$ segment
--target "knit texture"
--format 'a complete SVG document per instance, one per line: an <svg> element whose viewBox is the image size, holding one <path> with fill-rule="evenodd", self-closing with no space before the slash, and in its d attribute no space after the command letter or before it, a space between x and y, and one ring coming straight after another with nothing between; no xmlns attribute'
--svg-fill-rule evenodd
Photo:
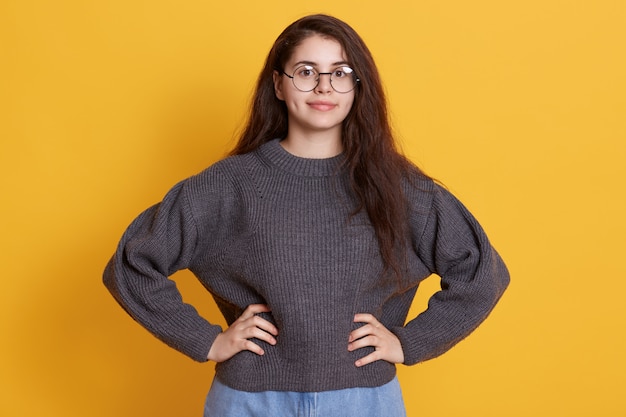
<svg viewBox="0 0 626 417"><path fill-rule="evenodd" d="M401 283L385 277L375 235L365 212L350 216L356 204L341 166L342 156L322 160L295 157L284 150L278 140L271 141L249 154L230 157L173 187L163 201L142 213L128 228L104 273L104 282L118 302L137 321L165 343L198 361L206 361L209 349L222 329L201 317L193 307L185 303L169 275L188 267L211 293L229 325L251 304L268 303L272 312L261 314L280 329L275 347L255 339L267 353L261 356L245 351L216 366L216 376L223 383L235 389L247 391L277 390L300 391L321 391L357 387L379 386L393 379L396 366L381 360L357 369L353 362L373 351L371 347L348 352L348 334L361 324L353 323L355 313L371 313L400 339L408 366L438 356L464 338L486 318L509 283L508 271L474 217L448 192L431 181L418 177L406 183L404 191L410 203L410 244L406 254L408 265ZM407 315L419 283L434 272L442 278L442 289L430 299L428 310L407 322Z"/></svg>

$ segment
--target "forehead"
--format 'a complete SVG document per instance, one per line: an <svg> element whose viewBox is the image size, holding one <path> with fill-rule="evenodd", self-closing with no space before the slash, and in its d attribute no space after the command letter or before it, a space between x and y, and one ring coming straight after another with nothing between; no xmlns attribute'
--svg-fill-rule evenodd
<svg viewBox="0 0 626 417"><path fill-rule="evenodd" d="M323 37L319 35L312 35L301 42L294 50L291 57L286 64L287 67L293 67L303 63L313 64L318 67L323 67L347 63L347 58L341 45L335 39Z"/></svg>

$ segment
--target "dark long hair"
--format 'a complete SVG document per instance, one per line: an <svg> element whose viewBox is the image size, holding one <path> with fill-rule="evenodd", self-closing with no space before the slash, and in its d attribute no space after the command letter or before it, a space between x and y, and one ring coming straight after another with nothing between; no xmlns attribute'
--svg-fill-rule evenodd
<svg viewBox="0 0 626 417"><path fill-rule="evenodd" d="M287 137L288 119L286 105L274 95L273 71L281 71L297 46L305 39L313 35L318 35L336 40L342 47L351 65L361 80L355 91L354 103L342 126L342 142L346 168L349 174L350 183L358 203L355 212L365 209L376 234L382 259L386 269L392 269L398 278L404 269L401 254L406 241L407 223L407 203L402 190L402 181L417 174L426 176L397 150L388 117L387 103L376 65L369 50L359 35L345 22L327 15L312 15L300 19L288 26L278 37L269 53L258 80L247 124L236 146L230 154L236 155L252 151L271 139Z"/></svg>

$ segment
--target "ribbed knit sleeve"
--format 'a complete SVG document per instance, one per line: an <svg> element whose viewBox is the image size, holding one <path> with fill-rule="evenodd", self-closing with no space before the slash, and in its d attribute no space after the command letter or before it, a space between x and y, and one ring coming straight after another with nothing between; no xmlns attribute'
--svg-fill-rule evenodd
<svg viewBox="0 0 626 417"><path fill-rule="evenodd" d="M424 194L433 196L427 213L420 210L414 211L411 226L414 236L414 249L421 260L432 272L440 276L442 289L434 294L429 301L428 309L402 327L392 329L400 340L404 350L405 364L410 365L430 359L440 355L448 350L472 332L490 313L509 283L509 275L507 269L499 255L491 245L484 231L469 211L449 192L436 185L432 191Z"/></svg>
<svg viewBox="0 0 626 417"><path fill-rule="evenodd" d="M106 286L118 302L132 317L165 343L198 361L206 361L209 349L215 338L222 331L219 326L212 325L200 316L194 308L184 302L174 282L168 278L174 272L189 267L198 243L198 233L187 195L187 182L182 182L175 186L165 197L162 202L146 210L133 221L124 234L115 253L105 269L103 280Z"/></svg>

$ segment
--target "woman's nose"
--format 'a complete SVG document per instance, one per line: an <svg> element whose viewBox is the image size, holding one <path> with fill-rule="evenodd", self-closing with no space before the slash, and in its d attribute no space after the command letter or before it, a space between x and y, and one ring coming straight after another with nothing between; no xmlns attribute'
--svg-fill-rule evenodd
<svg viewBox="0 0 626 417"><path fill-rule="evenodd" d="M319 74L318 83L316 89L317 92L324 93L328 92L332 90L331 79L331 74L325 73L321 73L323 74Z"/></svg>

